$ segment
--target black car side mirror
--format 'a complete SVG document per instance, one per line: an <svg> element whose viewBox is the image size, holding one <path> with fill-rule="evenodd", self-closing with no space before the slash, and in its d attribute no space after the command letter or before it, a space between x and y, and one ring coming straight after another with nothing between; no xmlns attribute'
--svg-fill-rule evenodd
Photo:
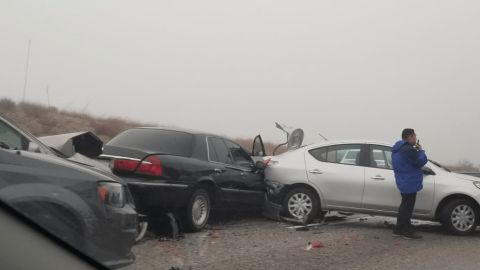
<svg viewBox="0 0 480 270"><path fill-rule="evenodd" d="M422 173L425 175L436 175L436 174L431 168L427 167L422 167Z"/></svg>

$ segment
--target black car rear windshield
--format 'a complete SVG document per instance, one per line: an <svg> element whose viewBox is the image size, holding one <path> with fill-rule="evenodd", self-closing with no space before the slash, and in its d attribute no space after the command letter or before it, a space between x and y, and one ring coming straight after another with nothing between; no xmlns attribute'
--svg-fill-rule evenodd
<svg viewBox="0 0 480 270"><path fill-rule="evenodd" d="M193 135L188 133L178 131L155 129L130 129L118 135L108 142L107 145L134 148L153 152L164 153L181 156L190 156L192 151Z"/></svg>

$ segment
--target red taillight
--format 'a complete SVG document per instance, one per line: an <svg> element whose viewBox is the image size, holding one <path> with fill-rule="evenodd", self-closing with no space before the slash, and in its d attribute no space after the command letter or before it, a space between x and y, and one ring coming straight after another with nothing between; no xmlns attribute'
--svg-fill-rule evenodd
<svg viewBox="0 0 480 270"><path fill-rule="evenodd" d="M136 169L140 162L141 161L136 160L124 159L115 159L114 162L113 169L117 171L128 172L132 172Z"/></svg>
<svg viewBox="0 0 480 270"><path fill-rule="evenodd" d="M139 174L157 176L163 176L163 168L160 159L155 156L150 156L142 161L126 159L118 159L114 160L113 166L113 170L119 172L134 172Z"/></svg>
<svg viewBox="0 0 480 270"><path fill-rule="evenodd" d="M147 175L162 176L163 174L163 168L160 159L155 156L150 156L145 159L145 160L141 162L136 171L138 173Z"/></svg>
<svg viewBox="0 0 480 270"><path fill-rule="evenodd" d="M269 163L270 165L271 158L268 158L264 160L264 164L265 168L268 167Z"/></svg>

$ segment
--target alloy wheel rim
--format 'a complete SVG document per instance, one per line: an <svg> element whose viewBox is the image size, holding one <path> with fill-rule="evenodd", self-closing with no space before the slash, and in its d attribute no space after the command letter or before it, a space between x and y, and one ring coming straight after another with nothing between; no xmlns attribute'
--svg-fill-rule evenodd
<svg viewBox="0 0 480 270"><path fill-rule="evenodd" d="M197 195L193 203L192 210L192 218L195 224L197 225L201 225L206 221L208 214L208 200L205 196L201 195Z"/></svg>
<svg viewBox="0 0 480 270"><path fill-rule="evenodd" d="M451 221L454 228L460 231L464 232L470 230L475 224L475 212L473 208L468 205L462 204L463 205L459 205L453 209L451 216Z"/></svg>
<svg viewBox="0 0 480 270"><path fill-rule="evenodd" d="M294 217L298 219L302 219L306 216L308 216L311 212L313 207L313 203L311 198L306 194L302 193L295 193L289 198L288 203L288 209L290 214Z"/></svg>

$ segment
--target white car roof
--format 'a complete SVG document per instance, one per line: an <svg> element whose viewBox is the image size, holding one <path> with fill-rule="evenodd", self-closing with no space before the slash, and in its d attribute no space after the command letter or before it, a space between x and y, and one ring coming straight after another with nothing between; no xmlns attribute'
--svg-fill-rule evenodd
<svg viewBox="0 0 480 270"><path fill-rule="evenodd" d="M385 146L389 147L393 147L393 143L383 142L384 141L366 140L352 139L350 140L338 140L326 141L307 145L304 147L310 148L314 148L319 147L332 145L347 144L372 144Z"/></svg>

